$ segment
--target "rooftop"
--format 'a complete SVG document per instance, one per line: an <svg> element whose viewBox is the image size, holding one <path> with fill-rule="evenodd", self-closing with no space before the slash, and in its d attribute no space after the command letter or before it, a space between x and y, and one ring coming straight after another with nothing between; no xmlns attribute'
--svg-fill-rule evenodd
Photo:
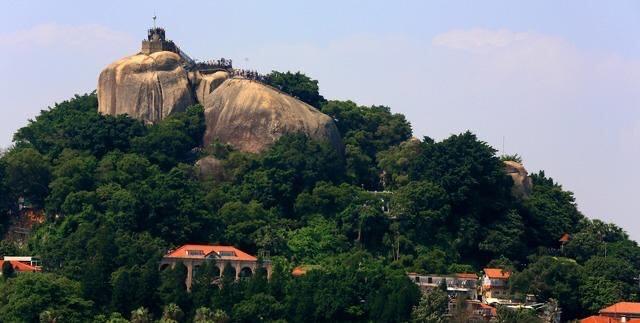
<svg viewBox="0 0 640 323"><path fill-rule="evenodd" d="M478 276L474 273L457 273L454 275L458 278L463 279L478 279Z"/></svg>
<svg viewBox="0 0 640 323"><path fill-rule="evenodd" d="M579 322L582 323L619 323L622 321L618 318L617 318L606 316L598 315L594 315L580 320ZM633 319L625 321L628 323L639 323L640 321L640 320L634 319Z"/></svg>
<svg viewBox="0 0 640 323"><path fill-rule="evenodd" d="M483 270L487 276L491 279L507 279L509 278L511 273L500 268L486 268Z"/></svg>
<svg viewBox="0 0 640 323"><path fill-rule="evenodd" d="M168 258L180 258L189 259L212 258L245 261L257 261L257 258L247 253L232 246L213 245L186 244L168 253L165 257Z"/></svg>
<svg viewBox="0 0 640 323"><path fill-rule="evenodd" d="M640 315L640 302L619 302L608 307L604 308L599 311L600 314L631 314Z"/></svg>
<svg viewBox="0 0 640 323"><path fill-rule="evenodd" d="M40 271L40 268L32 266L28 264L23 263L19 261L8 261L12 266L16 272L36 272ZM4 260L0 260L0 267L1 269L5 261Z"/></svg>

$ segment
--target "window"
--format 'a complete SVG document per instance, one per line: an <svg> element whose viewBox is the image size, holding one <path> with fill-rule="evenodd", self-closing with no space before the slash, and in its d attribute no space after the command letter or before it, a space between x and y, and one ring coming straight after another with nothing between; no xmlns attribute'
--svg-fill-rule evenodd
<svg viewBox="0 0 640 323"><path fill-rule="evenodd" d="M415 277L415 282L419 282L418 283L420 282L420 277L418 276Z"/></svg>
<svg viewBox="0 0 640 323"><path fill-rule="evenodd" d="M188 256L204 256L204 254L203 250L187 250L186 252Z"/></svg>
<svg viewBox="0 0 640 323"><path fill-rule="evenodd" d="M219 254L221 257L234 257L236 256L235 252L231 251L220 251Z"/></svg>

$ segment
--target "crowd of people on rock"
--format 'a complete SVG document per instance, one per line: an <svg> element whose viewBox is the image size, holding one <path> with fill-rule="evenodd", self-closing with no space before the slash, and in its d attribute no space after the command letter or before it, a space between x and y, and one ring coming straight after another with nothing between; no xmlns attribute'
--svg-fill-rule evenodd
<svg viewBox="0 0 640 323"><path fill-rule="evenodd" d="M254 70L233 69L232 76L237 76L245 78L251 80L258 81L266 84L267 78L265 75L261 74Z"/></svg>
<svg viewBox="0 0 640 323"><path fill-rule="evenodd" d="M264 83L268 82L267 81L267 76L259 73L255 70L235 69L232 66L232 60L230 59L220 58L222 59L213 60L199 61L195 62L194 69L199 70L222 69L226 70L230 73L232 77L240 77Z"/></svg>
<svg viewBox="0 0 640 323"><path fill-rule="evenodd" d="M199 61L195 63L195 68L200 70L205 69L217 68L226 69L232 69L232 60L230 59L220 58L222 59L215 60Z"/></svg>

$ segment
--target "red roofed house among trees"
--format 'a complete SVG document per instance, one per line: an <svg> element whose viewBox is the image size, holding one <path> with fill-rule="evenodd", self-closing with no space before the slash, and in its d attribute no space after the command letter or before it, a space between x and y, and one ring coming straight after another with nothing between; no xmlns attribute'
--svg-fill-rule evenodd
<svg viewBox="0 0 640 323"><path fill-rule="evenodd" d="M25 272L40 272L41 268L38 264L37 260L33 257L20 257L4 256L4 260L0 260L0 267L1 269L5 262L9 262L13 268L16 273ZM0 275L2 275L1 271Z"/></svg>
<svg viewBox="0 0 640 323"><path fill-rule="evenodd" d="M205 261L214 261L219 271L219 275L222 276L225 266L230 265L235 271L236 279L253 275L260 265L257 258L238 249L232 246L186 244L166 254L161 261L160 266L161 270L169 267L173 268L179 262L183 263L187 269L187 276L186 281L187 289L190 290L194 273ZM263 260L261 266L266 269L268 278L271 276L271 263L267 260Z"/></svg>
<svg viewBox="0 0 640 323"><path fill-rule="evenodd" d="M636 322L640 323L640 303L636 302L620 302L599 310L599 315L591 316L580 320L581 323L615 323L624 322L631 323Z"/></svg>
<svg viewBox="0 0 640 323"><path fill-rule="evenodd" d="M640 318L640 302L620 302L599 310L600 315L605 316L617 318L626 318L627 320L633 318Z"/></svg>
<svg viewBox="0 0 640 323"><path fill-rule="evenodd" d="M482 280L482 298L485 303L491 303L495 300L504 299L508 299L509 295L507 283L510 276L510 272L504 270L499 268L484 268L484 274Z"/></svg>

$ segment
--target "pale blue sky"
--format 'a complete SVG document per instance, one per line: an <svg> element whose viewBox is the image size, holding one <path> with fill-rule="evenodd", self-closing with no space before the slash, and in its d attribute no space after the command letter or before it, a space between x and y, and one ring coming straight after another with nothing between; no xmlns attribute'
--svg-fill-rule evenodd
<svg viewBox="0 0 640 323"><path fill-rule="evenodd" d="M501 1L318 1L311 3L288 1L189 1L187 5L177 1L0 1L0 148L10 145L12 133L49 104L94 89L100 69L121 57L136 52L155 11L170 37L194 58L232 57L236 66L261 70L300 70L319 80L322 94L331 99L351 99L362 104L384 104L409 117L417 137L427 135L438 139L469 129L500 150L504 135L506 152L521 154L529 171L544 170L577 195L579 207L588 216L615 222L625 228L636 241L640 236L636 187L640 180L640 106L640 2L624 1Z"/></svg>

